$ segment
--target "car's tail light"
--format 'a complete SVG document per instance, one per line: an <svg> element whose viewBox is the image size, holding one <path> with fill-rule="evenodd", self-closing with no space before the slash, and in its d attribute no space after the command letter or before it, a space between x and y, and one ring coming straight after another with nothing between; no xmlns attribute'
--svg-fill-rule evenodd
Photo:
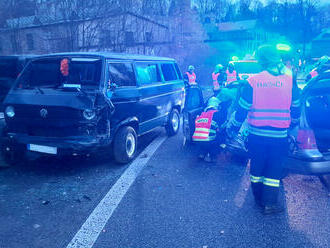
<svg viewBox="0 0 330 248"><path fill-rule="evenodd" d="M298 152L297 153L298 156L306 159L317 160L321 159L324 157L323 156L318 149L314 132L313 130L308 128L303 128L305 129L300 129L298 130L297 139Z"/></svg>
<svg viewBox="0 0 330 248"><path fill-rule="evenodd" d="M297 139L298 147L301 149L318 149L317 146L315 137L314 133L312 129L299 129L298 132Z"/></svg>

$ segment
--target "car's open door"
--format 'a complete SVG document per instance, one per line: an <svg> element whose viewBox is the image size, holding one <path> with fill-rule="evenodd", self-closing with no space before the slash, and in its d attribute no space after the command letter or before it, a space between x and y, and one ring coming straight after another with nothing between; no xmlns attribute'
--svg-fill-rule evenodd
<svg viewBox="0 0 330 248"><path fill-rule="evenodd" d="M193 133L194 131L195 120L197 116L197 115L201 114L204 108L204 100L201 88L197 85L193 85L186 87L186 92L185 103L183 111L183 131L186 142L191 142Z"/></svg>
<svg viewBox="0 0 330 248"><path fill-rule="evenodd" d="M295 158L301 161L318 162L318 167L313 168L305 166L305 163L296 163L296 167L294 168L290 165L291 170L305 174L316 174L329 173L328 169L324 167L322 162L330 161L330 71L325 73L309 83L303 90L301 98L302 109L301 120L294 137L291 136L290 153L290 157Z"/></svg>

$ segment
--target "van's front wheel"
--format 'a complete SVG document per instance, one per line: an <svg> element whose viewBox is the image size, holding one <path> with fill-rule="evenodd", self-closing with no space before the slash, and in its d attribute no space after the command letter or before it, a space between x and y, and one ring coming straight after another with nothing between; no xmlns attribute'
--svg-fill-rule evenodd
<svg viewBox="0 0 330 248"><path fill-rule="evenodd" d="M129 127L131 126L126 126L119 129L115 137L113 145L113 151L114 157L116 162L124 164L129 162L135 157L137 149L137 135L134 129L135 128Z"/></svg>
<svg viewBox="0 0 330 248"><path fill-rule="evenodd" d="M177 109L172 109L172 111L170 112L166 126L166 129L168 136L172 136L176 134L177 134L178 131L180 126L180 115Z"/></svg>

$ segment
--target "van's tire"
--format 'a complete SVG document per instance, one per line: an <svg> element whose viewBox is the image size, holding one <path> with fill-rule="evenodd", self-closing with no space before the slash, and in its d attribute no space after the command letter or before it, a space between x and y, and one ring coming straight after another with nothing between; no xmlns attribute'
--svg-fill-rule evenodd
<svg viewBox="0 0 330 248"><path fill-rule="evenodd" d="M119 129L116 134L113 143L113 153L115 161L121 164L125 164L129 162L134 159L135 156L137 151L137 135L135 129L130 126L124 126Z"/></svg>
<svg viewBox="0 0 330 248"><path fill-rule="evenodd" d="M178 133L178 132L180 128L180 115L177 109L172 109L168 117L168 120L166 126L166 131L168 136L172 136Z"/></svg>
<svg viewBox="0 0 330 248"><path fill-rule="evenodd" d="M25 151L22 149L15 148L7 143L3 143L2 145L1 143L0 158L0 168L4 168L12 166L22 161L23 160L25 160ZM8 147L12 150L8 151L7 152L7 148Z"/></svg>

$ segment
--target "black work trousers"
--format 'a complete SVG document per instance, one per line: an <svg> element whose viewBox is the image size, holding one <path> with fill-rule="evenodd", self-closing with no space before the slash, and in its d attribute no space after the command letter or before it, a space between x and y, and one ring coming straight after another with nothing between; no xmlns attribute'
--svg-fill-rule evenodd
<svg viewBox="0 0 330 248"><path fill-rule="evenodd" d="M257 202L263 205L276 205L278 200L280 181L282 175L283 165L287 156L288 146L288 142L287 138L278 138L266 137L255 135L250 134L248 138L248 148L250 155L251 161L250 165L250 169L251 185L253 194Z"/></svg>
<svg viewBox="0 0 330 248"><path fill-rule="evenodd" d="M217 139L212 141L207 141L199 142L200 144L200 154L204 156L206 156L208 152L213 160L214 159L215 159L218 153L220 148L219 149L220 142L219 144L219 139Z"/></svg>

